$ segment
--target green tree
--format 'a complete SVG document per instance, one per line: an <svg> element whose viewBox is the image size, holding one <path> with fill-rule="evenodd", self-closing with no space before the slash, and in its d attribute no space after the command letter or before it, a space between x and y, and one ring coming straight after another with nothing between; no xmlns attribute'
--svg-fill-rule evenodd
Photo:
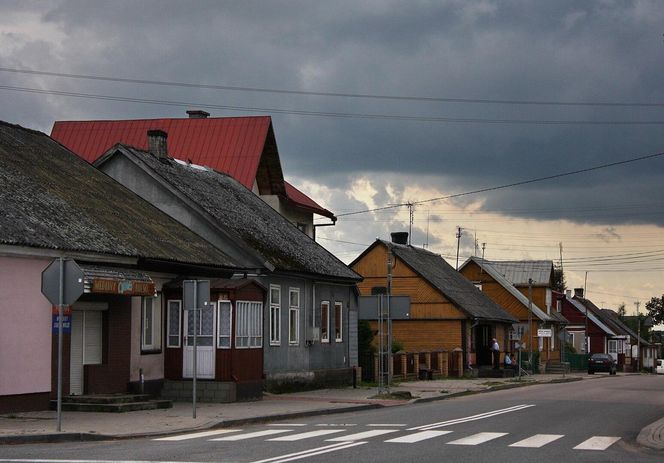
<svg viewBox="0 0 664 463"><path fill-rule="evenodd" d="M626 315L626 306L624 302L619 305L617 311L618 315L622 320Z"/></svg>
<svg viewBox="0 0 664 463"><path fill-rule="evenodd" d="M374 334L370 326L369 321L365 320L360 320L358 324L358 353L360 357L367 354L367 353L375 351L375 349L372 345Z"/></svg>
<svg viewBox="0 0 664 463"><path fill-rule="evenodd" d="M562 266L555 264L554 263L553 282L553 289L559 292L564 293L566 288L566 284L565 277Z"/></svg>
<svg viewBox="0 0 664 463"><path fill-rule="evenodd" d="M655 325L664 323L664 294L660 297L652 297L650 301L646 303L645 307L647 311L648 316L652 317L653 321Z"/></svg>

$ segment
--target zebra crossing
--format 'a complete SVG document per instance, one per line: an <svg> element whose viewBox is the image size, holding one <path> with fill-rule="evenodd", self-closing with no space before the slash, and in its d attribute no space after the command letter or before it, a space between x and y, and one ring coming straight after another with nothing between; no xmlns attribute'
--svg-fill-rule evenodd
<svg viewBox="0 0 664 463"><path fill-rule="evenodd" d="M481 432L468 435L449 430L417 429L405 429L397 427L406 425L397 425L387 428L377 424L366 425L369 430L363 430L346 425L312 425L315 429L302 429L310 425L297 424L278 424L259 430L248 430L229 428L156 438L152 440L163 442L176 442L194 439L204 439L214 442L238 442L253 439L263 439L267 442L292 442L317 439L322 439L327 443L337 444L360 443L378 439L387 444L413 444L432 439L448 438L444 445L475 446L495 441L513 448L540 448L566 438L561 434L537 434L514 441L509 439L509 432ZM591 436L584 440L572 444L574 450L598 451L606 450L622 438L613 436ZM393 437L398 433L402 433L397 437Z"/></svg>

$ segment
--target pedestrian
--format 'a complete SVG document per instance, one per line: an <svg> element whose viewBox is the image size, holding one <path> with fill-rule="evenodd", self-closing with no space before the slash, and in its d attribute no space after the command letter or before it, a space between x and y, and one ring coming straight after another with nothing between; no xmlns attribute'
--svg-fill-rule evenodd
<svg viewBox="0 0 664 463"><path fill-rule="evenodd" d="M494 369L499 369L500 367L500 347L495 337L494 339L493 337L491 346L491 350L493 357L493 365Z"/></svg>
<svg viewBox="0 0 664 463"><path fill-rule="evenodd" d="M505 355L504 364L504 368L507 369L512 369L516 370L516 364L514 359L512 355L508 352Z"/></svg>

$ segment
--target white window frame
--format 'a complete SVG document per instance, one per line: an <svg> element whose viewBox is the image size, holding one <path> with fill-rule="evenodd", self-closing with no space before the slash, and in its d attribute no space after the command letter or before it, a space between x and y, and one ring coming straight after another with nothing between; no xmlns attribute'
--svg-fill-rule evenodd
<svg viewBox="0 0 664 463"><path fill-rule="evenodd" d="M218 349L232 349L232 337L233 315L233 310L232 301L224 299L220 299L217 304L216 311L217 309L217 340L216 344ZM222 318L221 314L222 306L226 306L226 303L229 311L228 326L222 327ZM223 345L221 341L223 337L228 339L227 345ZM223 334L225 329L228 334Z"/></svg>
<svg viewBox="0 0 664 463"><path fill-rule="evenodd" d="M269 324L270 346L277 346L281 345L280 337L281 329L281 287L278 285L270 285L269 291ZM274 290L278 291L278 297L276 301L272 299L272 291Z"/></svg>
<svg viewBox="0 0 664 463"><path fill-rule="evenodd" d="M334 309L335 323L334 322L335 330L335 342L343 342L343 302L336 301L334 305ZM338 324L338 330L336 329Z"/></svg>
<svg viewBox="0 0 664 463"><path fill-rule="evenodd" d="M330 343L330 305L329 301L321 301L321 310L320 343ZM323 318L323 313L327 314L326 315L325 324Z"/></svg>
<svg viewBox="0 0 664 463"><path fill-rule="evenodd" d="M160 351L161 347L161 305L160 303L161 299L158 295L153 297L141 297L141 351L150 352ZM148 326L150 330L150 342L147 342L146 337ZM151 323L148 324L147 316L150 315ZM147 301L151 301L151 305L148 310Z"/></svg>
<svg viewBox="0 0 664 463"><path fill-rule="evenodd" d="M289 345L299 345L300 333L300 323L299 319L300 305L300 289L291 287L289 290L289 306L288 329L288 339ZM292 297L293 293L297 295L297 301L296 305L293 305Z"/></svg>
<svg viewBox="0 0 664 463"><path fill-rule="evenodd" d="M182 328L182 301L178 300L169 299L167 302L167 339L166 348L181 348ZM171 337L175 337L177 335L171 333L172 320L171 313L171 303L177 303L177 325L178 329L177 336L177 343L171 343Z"/></svg>
<svg viewBox="0 0 664 463"><path fill-rule="evenodd" d="M243 349L262 348L262 332L263 306L262 302L252 301L236 301L235 306L236 319L235 320L235 347L238 349Z"/></svg>

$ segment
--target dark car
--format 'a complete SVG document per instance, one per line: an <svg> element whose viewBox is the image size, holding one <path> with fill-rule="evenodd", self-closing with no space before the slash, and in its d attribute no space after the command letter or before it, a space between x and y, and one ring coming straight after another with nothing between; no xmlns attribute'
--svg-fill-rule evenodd
<svg viewBox="0 0 664 463"><path fill-rule="evenodd" d="M616 362L611 355L607 354L597 353L591 355L588 360L588 374L593 374L596 372L607 372L611 375L616 375Z"/></svg>

